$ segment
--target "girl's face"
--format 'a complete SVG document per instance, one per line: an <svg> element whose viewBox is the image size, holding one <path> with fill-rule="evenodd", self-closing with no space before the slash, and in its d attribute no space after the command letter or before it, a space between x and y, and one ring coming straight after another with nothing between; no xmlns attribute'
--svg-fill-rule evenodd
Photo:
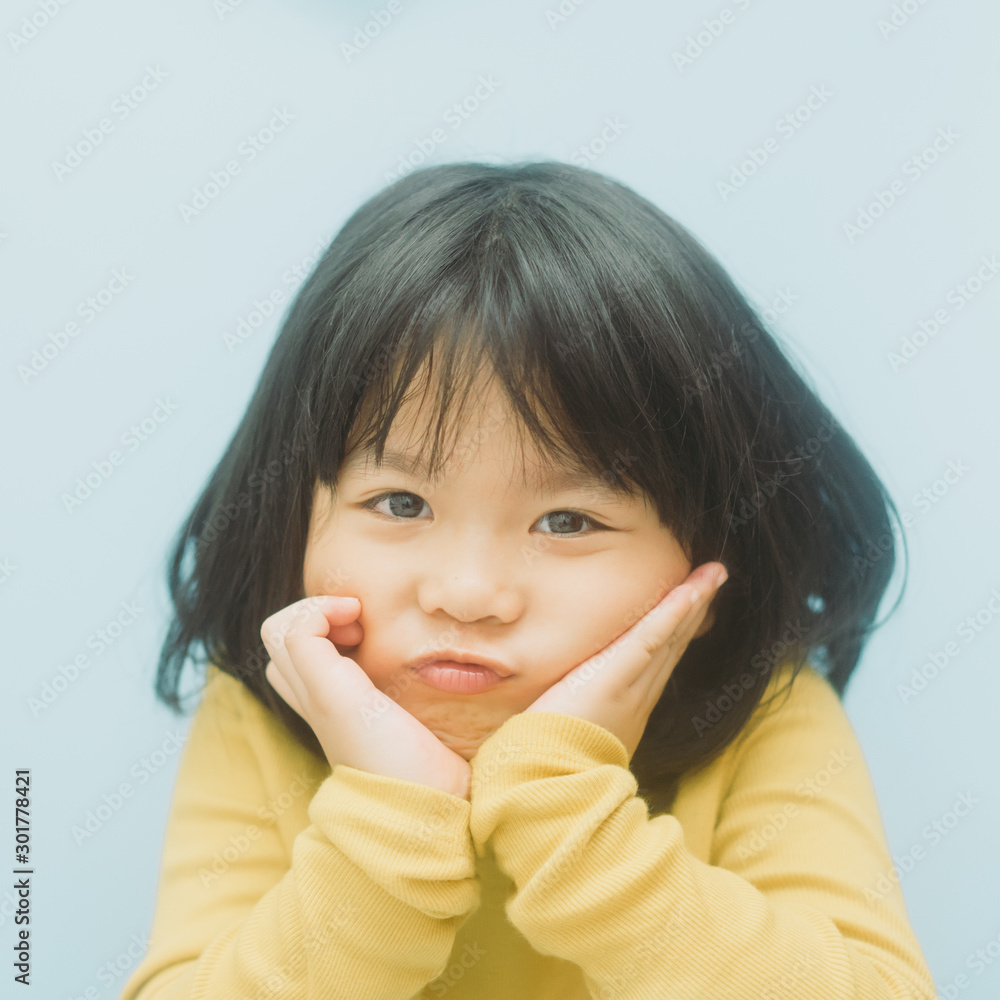
<svg viewBox="0 0 1000 1000"><path fill-rule="evenodd" d="M444 744L467 760L506 719L522 711L570 670L602 649L686 577L692 568L680 546L646 500L614 497L600 476L588 473L584 481L556 481L566 471L546 463L533 451L523 452L503 390L487 384L469 397L477 402L475 412L463 416L457 442L437 483L428 482L417 467L405 472L401 462L390 463L390 452L419 460L418 443L427 426L427 414L406 397L389 432L382 469L356 449L343 461L335 493L316 488L304 566L305 597L323 594L356 596L361 602L359 644L335 647L359 665L377 687L431 730ZM456 694L430 685L407 666L410 660L438 650L462 651L502 662L510 674L491 690ZM630 461L626 446L619 461Z"/></svg>

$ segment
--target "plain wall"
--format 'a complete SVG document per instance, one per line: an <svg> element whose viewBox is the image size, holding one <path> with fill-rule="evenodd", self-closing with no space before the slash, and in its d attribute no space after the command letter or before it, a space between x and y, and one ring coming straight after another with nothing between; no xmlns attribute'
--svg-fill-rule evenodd
<svg viewBox="0 0 1000 1000"><path fill-rule="evenodd" d="M45 997L117 996L151 921L165 818L187 721L153 701L152 678L169 615L164 575L167 546L239 421L297 281L350 213L410 163L555 159L585 164L626 182L693 230L759 307L784 304L775 328L825 400L866 453L909 521L910 579L903 603L869 642L844 699L872 772L894 858L925 854L901 876L909 914L940 989L966 973L966 1000L1000 995L1000 960L975 974L966 963L978 948L1000 952L997 731L1000 578L997 537L997 325L1000 284L995 271L965 298L958 290L1000 252L997 184L1000 9L985 0L806 4L783 0L697 3L511 2L488 4L405 0L365 48L344 49L384 3L181 0L155 5L93 0L61 6L47 21L39 3L17 0L0 14L4 152L0 162L0 290L4 389L0 396L4 444L0 581L6 668L4 770L32 769L33 981ZM181 207L231 160L241 168L201 212L185 219ZM123 459L80 504L65 496L117 448ZM90 836L73 832L126 781L132 793ZM275 290L285 302L235 346L225 342ZM73 320L79 330L29 378L20 370ZM103 139L70 170L53 166L103 120ZM269 124L277 108L288 122L252 160L244 142ZM118 273L117 294L87 321L85 304ZM12 942L11 890L0 889L3 941ZM972 813L950 826L953 806L964 792L978 801ZM938 670L928 658L951 641L960 651ZM121 634L102 650L96 636L122 615ZM853 234L847 228L872 201L876 218ZM911 697L903 689L922 668L929 680ZM118 95L145 86L146 94L129 109ZM128 431L148 418L156 428L140 440ZM970 642L958 629L979 614ZM57 697L37 705L59 676ZM880 213L877 192L896 192ZM81 653L88 665L66 680Z"/></svg>

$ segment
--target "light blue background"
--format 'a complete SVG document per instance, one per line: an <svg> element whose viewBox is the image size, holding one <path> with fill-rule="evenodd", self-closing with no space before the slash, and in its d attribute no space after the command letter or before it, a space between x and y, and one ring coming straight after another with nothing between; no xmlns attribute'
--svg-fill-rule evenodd
<svg viewBox="0 0 1000 1000"><path fill-rule="evenodd" d="M0 163L0 282L4 441L0 589L7 682L2 773L33 769L33 979L45 997L116 996L135 961L127 948L150 929L162 839L178 753L150 772L139 762L189 725L152 700L152 675L168 617L164 571L167 546L243 412L278 325L279 311L232 350L223 339L324 242L439 127L447 136L427 161L553 159L578 162L588 146L593 168L625 181L692 229L761 308L784 292L795 301L777 320L778 332L914 522L906 530L913 566L905 602L869 644L844 701L873 774L893 854L926 851L901 882L910 916L940 989L965 971L968 1000L1000 996L1000 959L978 976L965 963L977 948L1000 947L1000 796L997 782L1000 625L990 622L966 644L955 630L1000 588L997 534L997 327L1000 281L989 282L959 311L947 295L999 249L997 104L1000 10L990 2L927 0L885 38L877 23L892 16L892 2L583 3L552 24L556 2L469 3L407 0L375 39L349 59L342 48L381 4L245 0L223 15L207 0L150 5L108 0L71 1L23 45L11 40L40 4L16 0L0 13L4 154ZM957 639L961 653L906 705L897 690L932 652ZM231 158L243 168L201 214L185 222L178 207ZM76 318L81 332L27 385L17 372L54 332ZM897 177L907 188L872 226L851 243L843 227ZM125 780L135 792L97 833L78 844L71 831ZM106 116L115 127L78 167L58 179L51 164ZM125 459L85 502L67 511L62 496L117 447ZM716 185L771 135L778 150L728 199ZM897 372L887 357L941 307L949 321ZM76 311L117 269L135 277L91 324ZM728 6L733 17L689 65L679 68L673 55ZM276 107L295 118L251 163L239 144L266 125ZM922 831L947 814L963 791L979 799L972 813L933 846ZM124 120L111 110L118 94L140 84L149 65L167 75ZM831 95L790 138L778 133L775 122L824 85ZM95 654L87 639L118 616L123 601L143 609L110 648ZM90 654L89 666L40 712L29 705L80 652ZM902 166L950 127L959 137L917 181ZM457 130L444 117L473 92L481 76L498 85ZM160 399L177 406L134 451L120 437L153 413ZM969 469L931 504L921 499L953 462ZM0 895L4 950L13 942L9 888ZM607 118L620 123L615 139L600 149Z"/></svg>

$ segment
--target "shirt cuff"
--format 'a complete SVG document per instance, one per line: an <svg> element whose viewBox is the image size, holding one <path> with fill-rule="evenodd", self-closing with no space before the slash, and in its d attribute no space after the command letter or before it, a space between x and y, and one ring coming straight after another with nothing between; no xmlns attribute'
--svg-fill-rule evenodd
<svg viewBox="0 0 1000 1000"><path fill-rule="evenodd" d="M502 818L506 801L517 786L530 782L578 774L600 768L624 769L637 792L638 786L628 769L628 752L621 740L602 726L576 716L553 712L523 712L509 718L483 742L472 761L471 799L473 804L470 827L476 853L480 858L485 855L486 841Z"/></svg>

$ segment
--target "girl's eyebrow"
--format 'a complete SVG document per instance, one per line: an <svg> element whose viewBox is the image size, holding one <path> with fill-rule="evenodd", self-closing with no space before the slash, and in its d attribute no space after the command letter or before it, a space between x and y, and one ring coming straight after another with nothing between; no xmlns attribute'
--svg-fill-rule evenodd
<svg viewBox="0 0 1000 1000"><path fill-rule="evenodd" d="M621 502L621 496L602 478L585 469L579 468L560 467L553 469L543 469L532 478L537 495L575 490L606 502ZM390 470L421 478L436 485L440 480L440 475L433 480L427 479L426 464L422 456L411 456L402 452L386 449L383 454L381 466L375 471ZM343 464L342 473L362 464L374 455L374 448L370 446L355 451Z"/></svg>

